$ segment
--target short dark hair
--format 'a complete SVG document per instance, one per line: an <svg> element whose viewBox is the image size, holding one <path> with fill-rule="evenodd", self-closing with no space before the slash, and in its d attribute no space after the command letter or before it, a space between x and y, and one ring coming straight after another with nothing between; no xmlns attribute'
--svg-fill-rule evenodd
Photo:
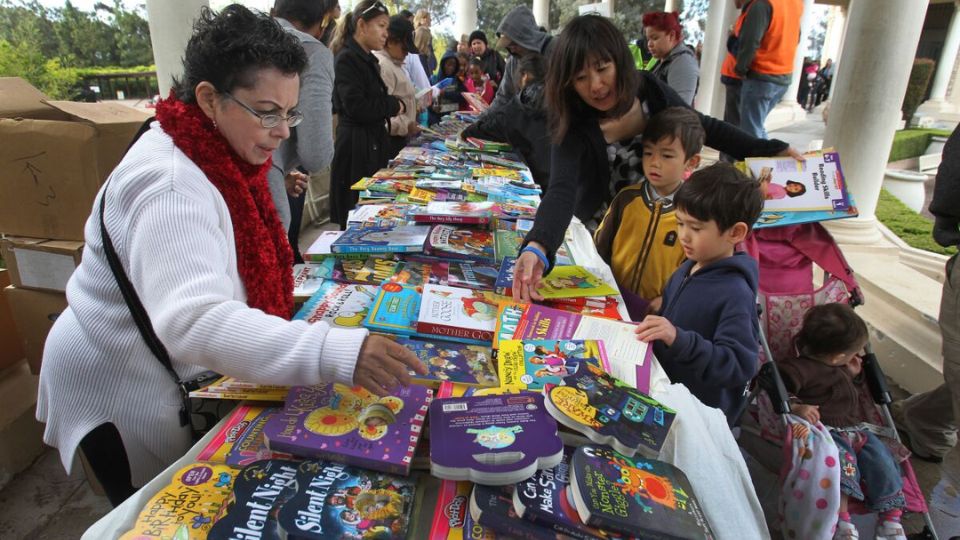
<svg viewBox="0 0 960 540"><path fill-rule="evenodd" d="M685 159L689 159L701 151L705 140L705 133L699 117L693 110L685 107L669 107L652 116L644 129L643 136L643 142L656 143L667 138L679 140L684 150Z"/></svg>
<svg viewBox="0 0 960 540"><path fill-rule="evenodd" d="M834 355L852 352L862 343L867 341L869 334L866 324L854 311L851 306L841 303L831 303L812 307L804 316L802 326L795 339L798 351L803 355L820 359Z"/></svg>
<svg viewBox="0 0 960 540"><path fill-rule="evenodd" d="M576 93L573 82L576 75L584 68L588 61L595 59L612 62L616 69L616 83L617 103L610 112L611 117L621 116L629 110L636 98L640 80L635 64L622 32L607 18L593 14L573 17L556 39L552 48L545 83L545 96L553 141L558 144L563 140L575 117L585 114L595 114Z"/></svg>
<svg viewBox="0 0 960 540"><path fill-rule="evenodd" d="M695 172L682 185L674 198L677 208L702 222L715 221L721 231L726 231L741 221L750 229L759 217L763 206L763 200L758 183L746 176L731 164L719 162Z"/></svg>
<svg viewBox="0 0 960 540"><path fill-rule="evenodd" d="M183 76L173 80L173 91L179 100L188 103L196 103L195 90L198 84L204 81L211 83L219 92L231 92L236 88L252 88L256 83L258 70L274 67L284 74L300 74L307 65L307 57L297 38L288 33L274 20L265 14L253 12L239 4L233 4L216 13L206 7L202 8L200 14L193 27L193 33L186 47L183 60Z"/></svg>
<svg viewBox="0 0 960 540"><path fill-rule="evenodd" d="M488 43L486 35L483 31L479 30L475 30L469 34L469 37L467 43L469 46L473 41L478 39L481 40L484 44Z"/></svg>
<svg viewBox="0 0 960 540"><path fill-rule="evenodd" d="M411 11L407 9L404 9L399 12L399 15L407 19L413 19L414 15Z"/></svg>
<svg viewBox="0 0 960 540"><path fill-rule="evenodd" d="M299 23L307 27L311 27L322 21L324 17L337 6L338 0L276 0L274 8L274 16L282 18L290 21Z"/></svg>
<svg viewBox="0 0 960 540"><path fill-rule="evenodd" d="M519 75L526 74L531 78L531 82L543 82L546 70L543 55L536 53L528 53L519 58L517 66Z"/></svg>

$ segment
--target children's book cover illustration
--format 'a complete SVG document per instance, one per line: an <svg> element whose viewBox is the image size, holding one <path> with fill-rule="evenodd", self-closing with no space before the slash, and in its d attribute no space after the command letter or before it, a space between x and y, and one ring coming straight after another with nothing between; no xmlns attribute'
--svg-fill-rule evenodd
<svg viewBox="0 0 960 540"><path fill-rule="evenodd" d="M331 252L336 253L382 253L405 252L422 252L426 240L429 233L429 226L423 225L352 225L331 246Z"/></svg>
<svg viewBox="0 0 960 540"><path fill-rule="evenodd" d="M594 340L508 340L499 342L498 359L500 382L505 386L517 386L525 389L539 391L547 385L559 385L563 378L578 372L582 363L587 362L602 369L607 368L607 361L602 342Z"/></svg>
<svg viewBox="0 0 960 540"><path fill-rule="evenodd" d="M395 275L401 263L391 256L379 255L372 255L365 258L347 259L337 259L335 263L335 270L333 278L338 282L378 286Z"/></svg>
<svg viewBox="0 0 960 540"><path fill-rule="evenodd" d="M497 315L497 302L489 298L480 291L437 285L424 285L416 329L420 334L443 336L462 340L466 342L485 344L491 342Z"/></svg>
<svg viewBox="0 0 960 540"><path fill-rule="evenodd" d="M432 255L464 259L493 261L495 257L493 239L493 234L489 230L440 224L433 226L428 238L428 249Z"/></svg>
<svg viewBox="0 0 960 540"><path fill-rule="evenodd" d="M500 385L493 365L491 347L449 342L397 338L395 341L416 354L430 372L425 376L416 374L411 370L410 374L416 382L437 388L444 381L472 386L490 387Z"/></svg>
<svg viewBox="0 0 960 540"><path fill-rule="evenodd" d="M296 264L293 268L294 284L293 297L297 300L305 300L314 294L322 284L324 280L333 278L335 262L332 258L328 258L321 262L313 263Z"/></svg>
<svg viewBox="0 0 960 540"><path fill-rule="evenodd" d="M377 286L337 283L333 281L325 281L318 290L302 307L294 317L294 320L303 320L312 324L322 321L339 328L357 328L361 326L377 293Z"/></svg>
<svg viewBox="0 0 960 540"><path fill-rule="evenodd" d="M477 484L472 491L470 502L470 510L471 518L479 525L496 533L498 538L507 538L519 540L566 540L568 537L555 531L550 528L537 525L530 521L522 519L515 511L512 504L513 486L496 487Z"/></svg>
<svg viewBox="0 0 960 540"><path fill-rule="evenodd" d="M262 460L247 466L236 475L228 504L222 507L208 535L209 540L226 540L245 537L251 533L251 524L255 524L257 537L264 540L280 540L283 535L277 520L277 510L296 492L296 478L298 462L286 460Z"/></svg>
<svg viewBox="0 0 960 540"><path fill-rule="evenodd" d="M546 299L586 297L600 297L619 294L617 290L612 287L588 270L580 266L557 266L546 276L541 280L541 286L537 291Z"/></svg>
<svg viewBox="0 0 960 540"><path fill-rule="evenodd" d="M417 320L419 315L422 295L422 287L417 287L395 283L386 283L378 290L368 316L364 322L364 326L371 330L407 336L417 334Z"/></svg>
<svg viewBox="0 0 960 540"><path fill-rule="evenodd" d="M414 221L426 223L451 223L484 224L491 220L494 203L488 202L475 203L471 202L459 202L433 201L413 212Z"/></svg>
<svg viewBox="0 0 960 540"><path fill-rule="evenodd" d="M806 156L804 161L799 161L792 158L748 158L745 163L751 175L760 183L765 198L764 211L846 211L850 206L838 153L834 152L824 152Z"/></svg>
<svg viewBox="0 0 960 540"><path fill-rule="evenodd" d="M494 290L495 284L499 271L496 265L484 262L455 261L451 261L448 267L447 282L442 284L454 287L491 291Z"/></svg>
<svg viewBox="0 0 960 540"><path fill-rule="evenodd" d="M470 529L465 527L469 512L469 501L473 487L472 482L464 481L441 480L436 504L434 510L429 536L429 540L467 540L475 537L470 534Z"/></svg>

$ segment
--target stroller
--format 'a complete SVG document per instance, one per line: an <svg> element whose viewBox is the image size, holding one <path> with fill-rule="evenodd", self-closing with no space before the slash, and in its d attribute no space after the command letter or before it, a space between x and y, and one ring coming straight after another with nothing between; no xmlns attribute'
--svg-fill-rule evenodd
<svg viewBox="0 0 960 540"><path fill-rule="evenodd" d="M761 370L754 381L750 412L759 423L759 436L773 443L784 445L785 462L781 466L781 482L786 478L796 447L791 448L797 427L787 421L790 410L786 389L774 361L793 355L793 338L799 330L804 314L814 305L845 301L854 307L863 303L863 296L850 268L830 234L818 223L755 230L745 242L745 250L760 263L760 288ZM888 406L892 401L885 377L868 342L862 364L869 392L861 394L859 412L864 421L879 426L887 426L883 434L900 443ZM900 465L907 511L921 513L925 523L924 538L937 538L926 503L909 460L904 459ZM813 278L814 263L824 271L823 284L815 290ZM858 501L850 500L851 514L865 514L870 512Z"/></svg>

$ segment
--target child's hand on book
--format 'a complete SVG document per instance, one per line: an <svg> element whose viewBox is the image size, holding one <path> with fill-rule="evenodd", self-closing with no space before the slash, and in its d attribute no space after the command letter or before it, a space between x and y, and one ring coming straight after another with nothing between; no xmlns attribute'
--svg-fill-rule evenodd
<svg viewBox="0 0 960 540"><path fill-rule="evenodd" d="M670 321L663 317L655 315L648 315L637 326L635 332L639 340L648 343L652 341L659 340L669 347L674 343L676 336L676 329Z"/></svg>
<svg viewBox="0 0 960 540"><path fill-rule="evenodd" d="M379 396L387 395L399 386L408 386L412 383L408 368L412 369L420 375L426 375L428 370L414 353L390 339L375 335L370 335L365 340L360 350L354 372L354 384L361 386Z"/></svg>

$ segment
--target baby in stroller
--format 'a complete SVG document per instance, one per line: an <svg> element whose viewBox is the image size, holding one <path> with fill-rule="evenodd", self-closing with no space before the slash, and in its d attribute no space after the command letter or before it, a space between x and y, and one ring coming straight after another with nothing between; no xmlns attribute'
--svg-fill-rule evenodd
<svg viewBox="0 0 960 540"><path fill-rule="evenodd" d="M802 327L796 337L796 356L777 363L787 389L794 398L791 404L791 412L814 424L821 421L828 429L839 451L840 485L841 497L835 539L858 539L857 530L851 522L848 507L849 498L863 501L870 510L880 514L879 525L876 531L878 539L906 539L900 518L905 502L899 465L886 445L861 424L856 412L859 398L858 387L863 384L860 352L868 342L868 331L865 324L849 305L832 303L813 307L805 314Z"/></svg>

